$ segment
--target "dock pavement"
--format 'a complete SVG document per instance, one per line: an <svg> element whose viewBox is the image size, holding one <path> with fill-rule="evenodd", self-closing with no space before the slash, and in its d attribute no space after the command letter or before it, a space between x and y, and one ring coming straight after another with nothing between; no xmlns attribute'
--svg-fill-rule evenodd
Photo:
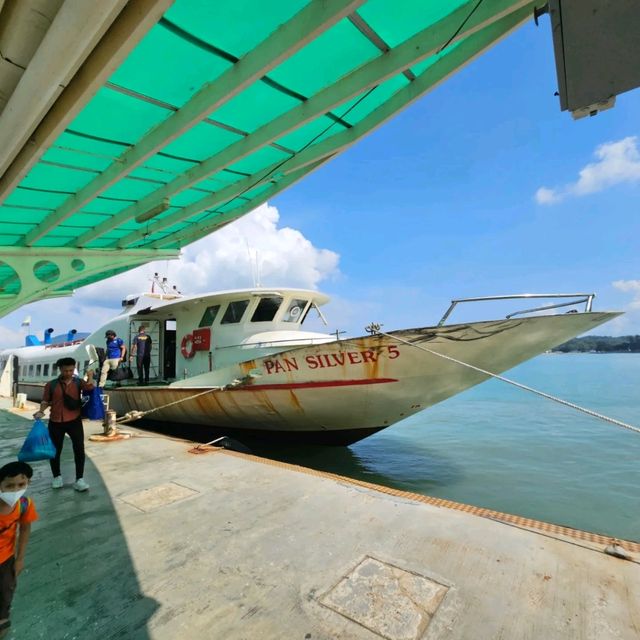
<svg viewBox="0 0 640 640"><path fill-rule="evenodd" d="M605 539L506 516L507 523L485 511L421 497L249 455L221 450L192 454L193 443L132 428L133 438L108 443L87 441L87 493L74 492L71 442L66 439L62 465L65 487L53 491L48 462L33 462L35 473L29 492L41 518L34 524L12 611L11 640L333 640L431 640L554 639L571 640L640 640L640 545L627 544L630 561L603 554ZM2 464L14 458L31 424L32 410L0 410ZM86 436L102 432L99 423L85 422Z"/></svg>

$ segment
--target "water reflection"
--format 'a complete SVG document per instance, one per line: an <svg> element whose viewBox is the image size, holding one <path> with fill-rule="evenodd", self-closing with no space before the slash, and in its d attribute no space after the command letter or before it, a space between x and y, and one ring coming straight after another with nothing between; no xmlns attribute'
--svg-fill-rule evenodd
<svg viewBox="0 0 640 640"><path fill-rule="evenodd" d="M314 445L290 445L279 443L275 444L233 434L229 448L249 451L258 456L394 488L429 495L430 490L453 485L460 481L464 474L453 457L410 438L400 437L395 429L386 433L380 433L347 447L337 447ZM220 432L205 427L146 423L144 427L165 434L204 443L220 436Z"/></svg>
<svg viewBox="0 0 640 640"><path fill-rule="evenodd" d="M455 482L461 473L453 460L427 448L413 446L409 443L378 435L347 447L298 446L280 446L254 445L254 451L257 455L314 469L403 490L428 494L431 487L449 485Z"/></svg>

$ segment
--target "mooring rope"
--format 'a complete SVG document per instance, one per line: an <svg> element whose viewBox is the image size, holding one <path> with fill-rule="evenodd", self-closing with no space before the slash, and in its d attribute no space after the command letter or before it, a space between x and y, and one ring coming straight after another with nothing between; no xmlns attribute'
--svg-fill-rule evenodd
<svg viewBox="0 0 640 640"><path fill-rule="evenodd" d="M203 391L153 408L145 411L141 411L133 410L128 412L123 416L116 419L116 423L120 424L131 421L138 420L152 413L180 403L195 399L195 398L217 391L223 391L236 388L246 383L249 376L242 379L236 379L232 382L223 386L210 387Z"/></svg>
<svg viewBox="0 0 640 640"><path fill-rule="evenodd" d="M521 389L553 401L604 421L640 434L640 428L610 417L541 391L478 367L449 356L442 354L394 335L381 331L377 325L372 325L372 332L381 335L424 351L440 358L442 358L497 379Z"/></svg>

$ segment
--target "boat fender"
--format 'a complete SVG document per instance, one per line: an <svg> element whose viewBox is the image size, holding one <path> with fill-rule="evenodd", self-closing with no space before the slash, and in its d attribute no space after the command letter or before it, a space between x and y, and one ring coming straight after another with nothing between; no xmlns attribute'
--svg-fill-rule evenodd
<svg viewBox="0 0 640 640"><path fill-rule="evenodd" d="M181 353L184 358L189 359L193 358L195 354L194 338L192 334L190 333L184 336L181 343Z"/></svg>

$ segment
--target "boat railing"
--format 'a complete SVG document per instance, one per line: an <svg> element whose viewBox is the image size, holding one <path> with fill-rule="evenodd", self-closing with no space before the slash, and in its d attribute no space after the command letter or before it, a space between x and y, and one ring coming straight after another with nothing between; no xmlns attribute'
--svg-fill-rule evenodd
<svg viewBox="0 0 640 640"><path fill-rule="evenodd" d="M555 294L536 294L527 293L523 294L519 294L465 298L452 300L451 304L439 322L437 326L442 326L450 316L456 306L461 303L472 302L480 302L504 300L529 299L562 299L571 298L571 300L514 312L506 315L507 320L519 314L520 315L564 307L577 305L585 303L585 312L590 312L592 308L592 304L595 294L591 293Z"/></svg>
<svg viewBox="0 0 640 640"><path fill-rule="evenodd" d="M328 334L311 338L307 337L299 338L269 339L258 342L240 343L236 343L225 345L216 346L215 350L236 349L269 348L271 347L278 346L296 345L299 344L307 345L323 344L337 339Z"/></svg>
<svg viewBox="0 0 640 640"><path fill-rule="evenodd" d="M76 345L80 344L84 342L85 338L76 340L52 343L43 345L47 349L52 349L70 346Z"/></svg>

